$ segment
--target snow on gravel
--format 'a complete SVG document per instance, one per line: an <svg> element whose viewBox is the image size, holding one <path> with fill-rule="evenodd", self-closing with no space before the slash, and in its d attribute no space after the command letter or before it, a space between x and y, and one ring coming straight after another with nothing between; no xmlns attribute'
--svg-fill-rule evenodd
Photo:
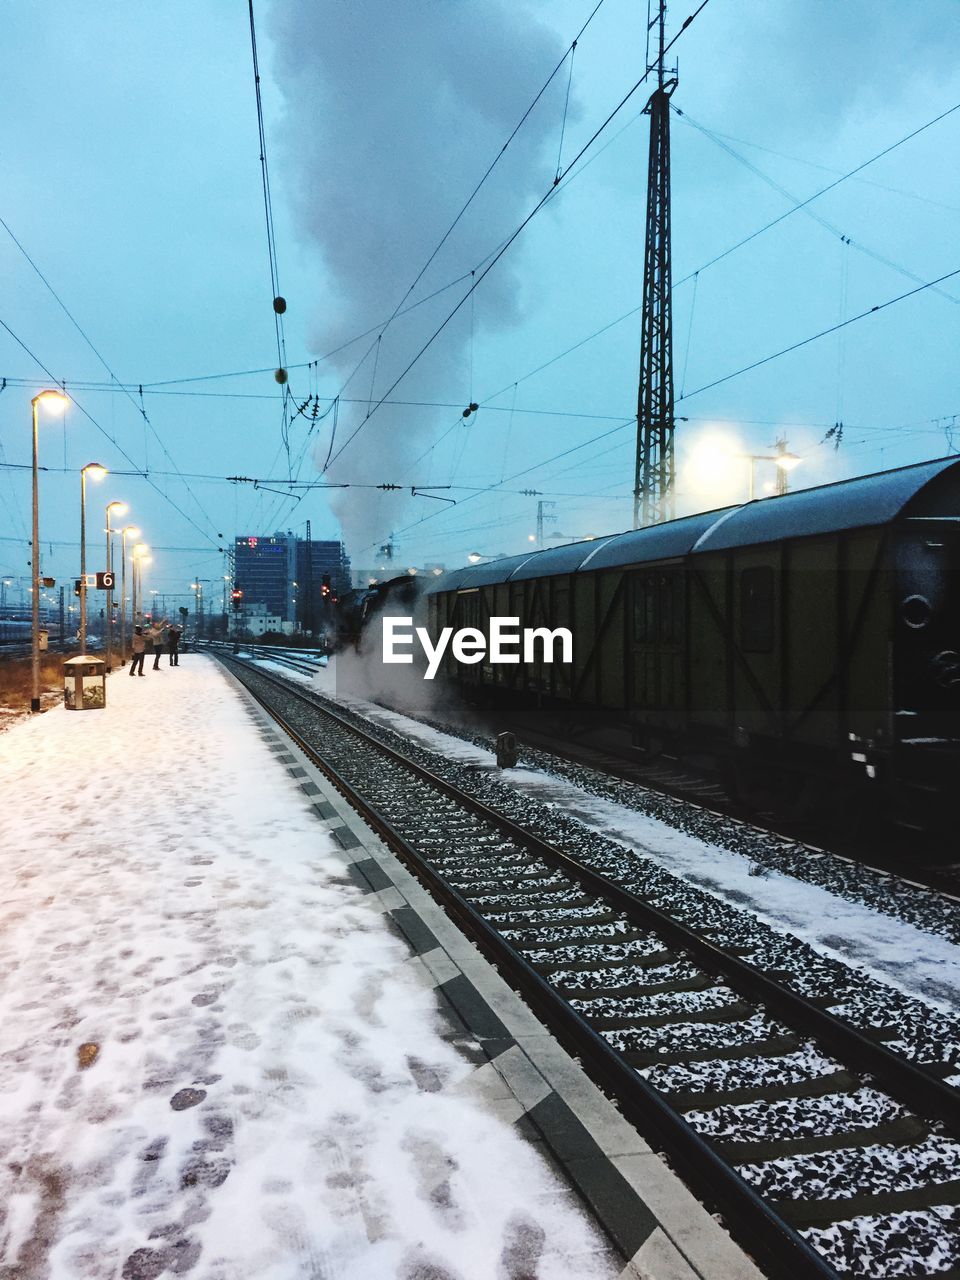
<svg viewBox="0 0 960 1280"><path fill-rule="evenodd" d="M7 1217L0 1231L0 1274L31 1280L140 1280L188 1273L198 1280L291 1280L302 1277L462 1280L533 1275L594 1280L618 1269L589 1222L529 1145L468 1094L472 1065L439 1034L434 999L377 911L346 878L332 843L297 788L258 736L240 697L211 659L187 654L179 668L133 680L118 672L109 679L107 709L79 714L58 708L10 728L0 739L5 802L0 819L0 1128L4 1136L0 1186Z"/></svg>
<svg viewBox="0 0 960 1280"><path fill-rule="evenodd" d="M704 842L647 815L595 795L567 781L541 771L517 768L497 772L498 780L582 822L585 826L651 859L671 873L726 902L751 913L780 933L800 938L823 955L857 967L898 990L946 1014L960 1015L960 945L790 875L768 870L759 876L750 858ZM340 701L354 710L448 758L489 770L494 766L491 751L360 698L340 695ZM313 684L317 691L333 697L332 685L321 676Z"/></svg>

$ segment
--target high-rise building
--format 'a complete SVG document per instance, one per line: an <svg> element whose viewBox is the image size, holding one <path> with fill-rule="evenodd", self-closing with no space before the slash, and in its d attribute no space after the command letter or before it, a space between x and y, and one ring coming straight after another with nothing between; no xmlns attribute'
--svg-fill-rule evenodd
<svg viewBox="0 0 960 1280"><path fill-rule="evenodd" d="M306 541L289 532L275 532L272 536L247 535L235 537L234 583L243 593L243 606L263 605L267 613L311 631L321 630L328 599L322 591L326 581L331 595L336 596L350 589L350 563L342 543L334 540Z"/></svg>
<svg viewBox="0 0 960 1280"><path fill-rule="evenodd" d="M267 613L291 622L295 620L296 578L296 538L291 534L277 533L269 537L247 535L235 538L234 582L243 592L243 604L264 604Z"/></svg>

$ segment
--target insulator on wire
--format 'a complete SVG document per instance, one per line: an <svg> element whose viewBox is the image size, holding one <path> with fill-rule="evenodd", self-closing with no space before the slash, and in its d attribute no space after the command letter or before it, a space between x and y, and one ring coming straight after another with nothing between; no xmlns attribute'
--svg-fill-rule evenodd
<svg viewBox="0 0 960 1280"><path fill-rule="evenodd" d="M288 380L288 374L285 368L280 368L276 369L274 376L277 383L281 385L286 384Z"/></svg>
<svg viewBox="0 0 960 1280"><path fill-rule="evenodd" d="M285 299L281 296L276 296L273 301L273 308L276 314L281 315L285 313L287 305Z"/></svg>

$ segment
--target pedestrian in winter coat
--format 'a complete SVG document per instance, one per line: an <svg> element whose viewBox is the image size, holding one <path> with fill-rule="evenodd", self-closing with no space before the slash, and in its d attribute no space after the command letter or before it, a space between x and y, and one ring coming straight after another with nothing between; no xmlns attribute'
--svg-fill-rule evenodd
<svg viewBox="0 0 960 1280"><path fill-rule="evenodd" d="M175 624L169 628L167 636L169 655L169 666L178 666L179 646L181 631Z"/></svg>
<svg viewBox="0 0 960 1280"><path fill-rule="evenodd" d="M161 653L163 648L163 634L164 628L168 625L166 618L155 627L150 629L149 634L152 641L154 658L153 670L159 670Z"/></svg>
<svg viewBox="0 0 960 1280"><path fill-rule="evenodd" d="M143 667L146 645L146 639L141 626L135 626L131 641L132 659L129 673L132 677L135 673L144 676Z"/></svg>

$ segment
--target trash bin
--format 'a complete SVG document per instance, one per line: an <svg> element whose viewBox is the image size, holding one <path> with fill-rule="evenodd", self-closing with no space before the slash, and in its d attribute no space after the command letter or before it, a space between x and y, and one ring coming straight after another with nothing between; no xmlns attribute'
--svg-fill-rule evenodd
<svg viewBox="0 0 960 1280"><path fill-rule="evenodd" d="M47 629L41 628L38 633L38 648L40 652L48 651L49 645L49 633Z"/></svg>
<svg viewBox="0 0 960 1280"><path fill-rule="evenodd" d="M83 654L64 661L63 665L64 687L64 704L66 709L82 710L101 708L105 707L105 662L101 659Z"/></svg>
<svg viewBox="0 0 960 1280"><path fill-rule="evenodd" d="M496 738L496 753L497 765L500 769L515 767L518 761L518 749L515 735L508 731L499 733Z"/></svg>

